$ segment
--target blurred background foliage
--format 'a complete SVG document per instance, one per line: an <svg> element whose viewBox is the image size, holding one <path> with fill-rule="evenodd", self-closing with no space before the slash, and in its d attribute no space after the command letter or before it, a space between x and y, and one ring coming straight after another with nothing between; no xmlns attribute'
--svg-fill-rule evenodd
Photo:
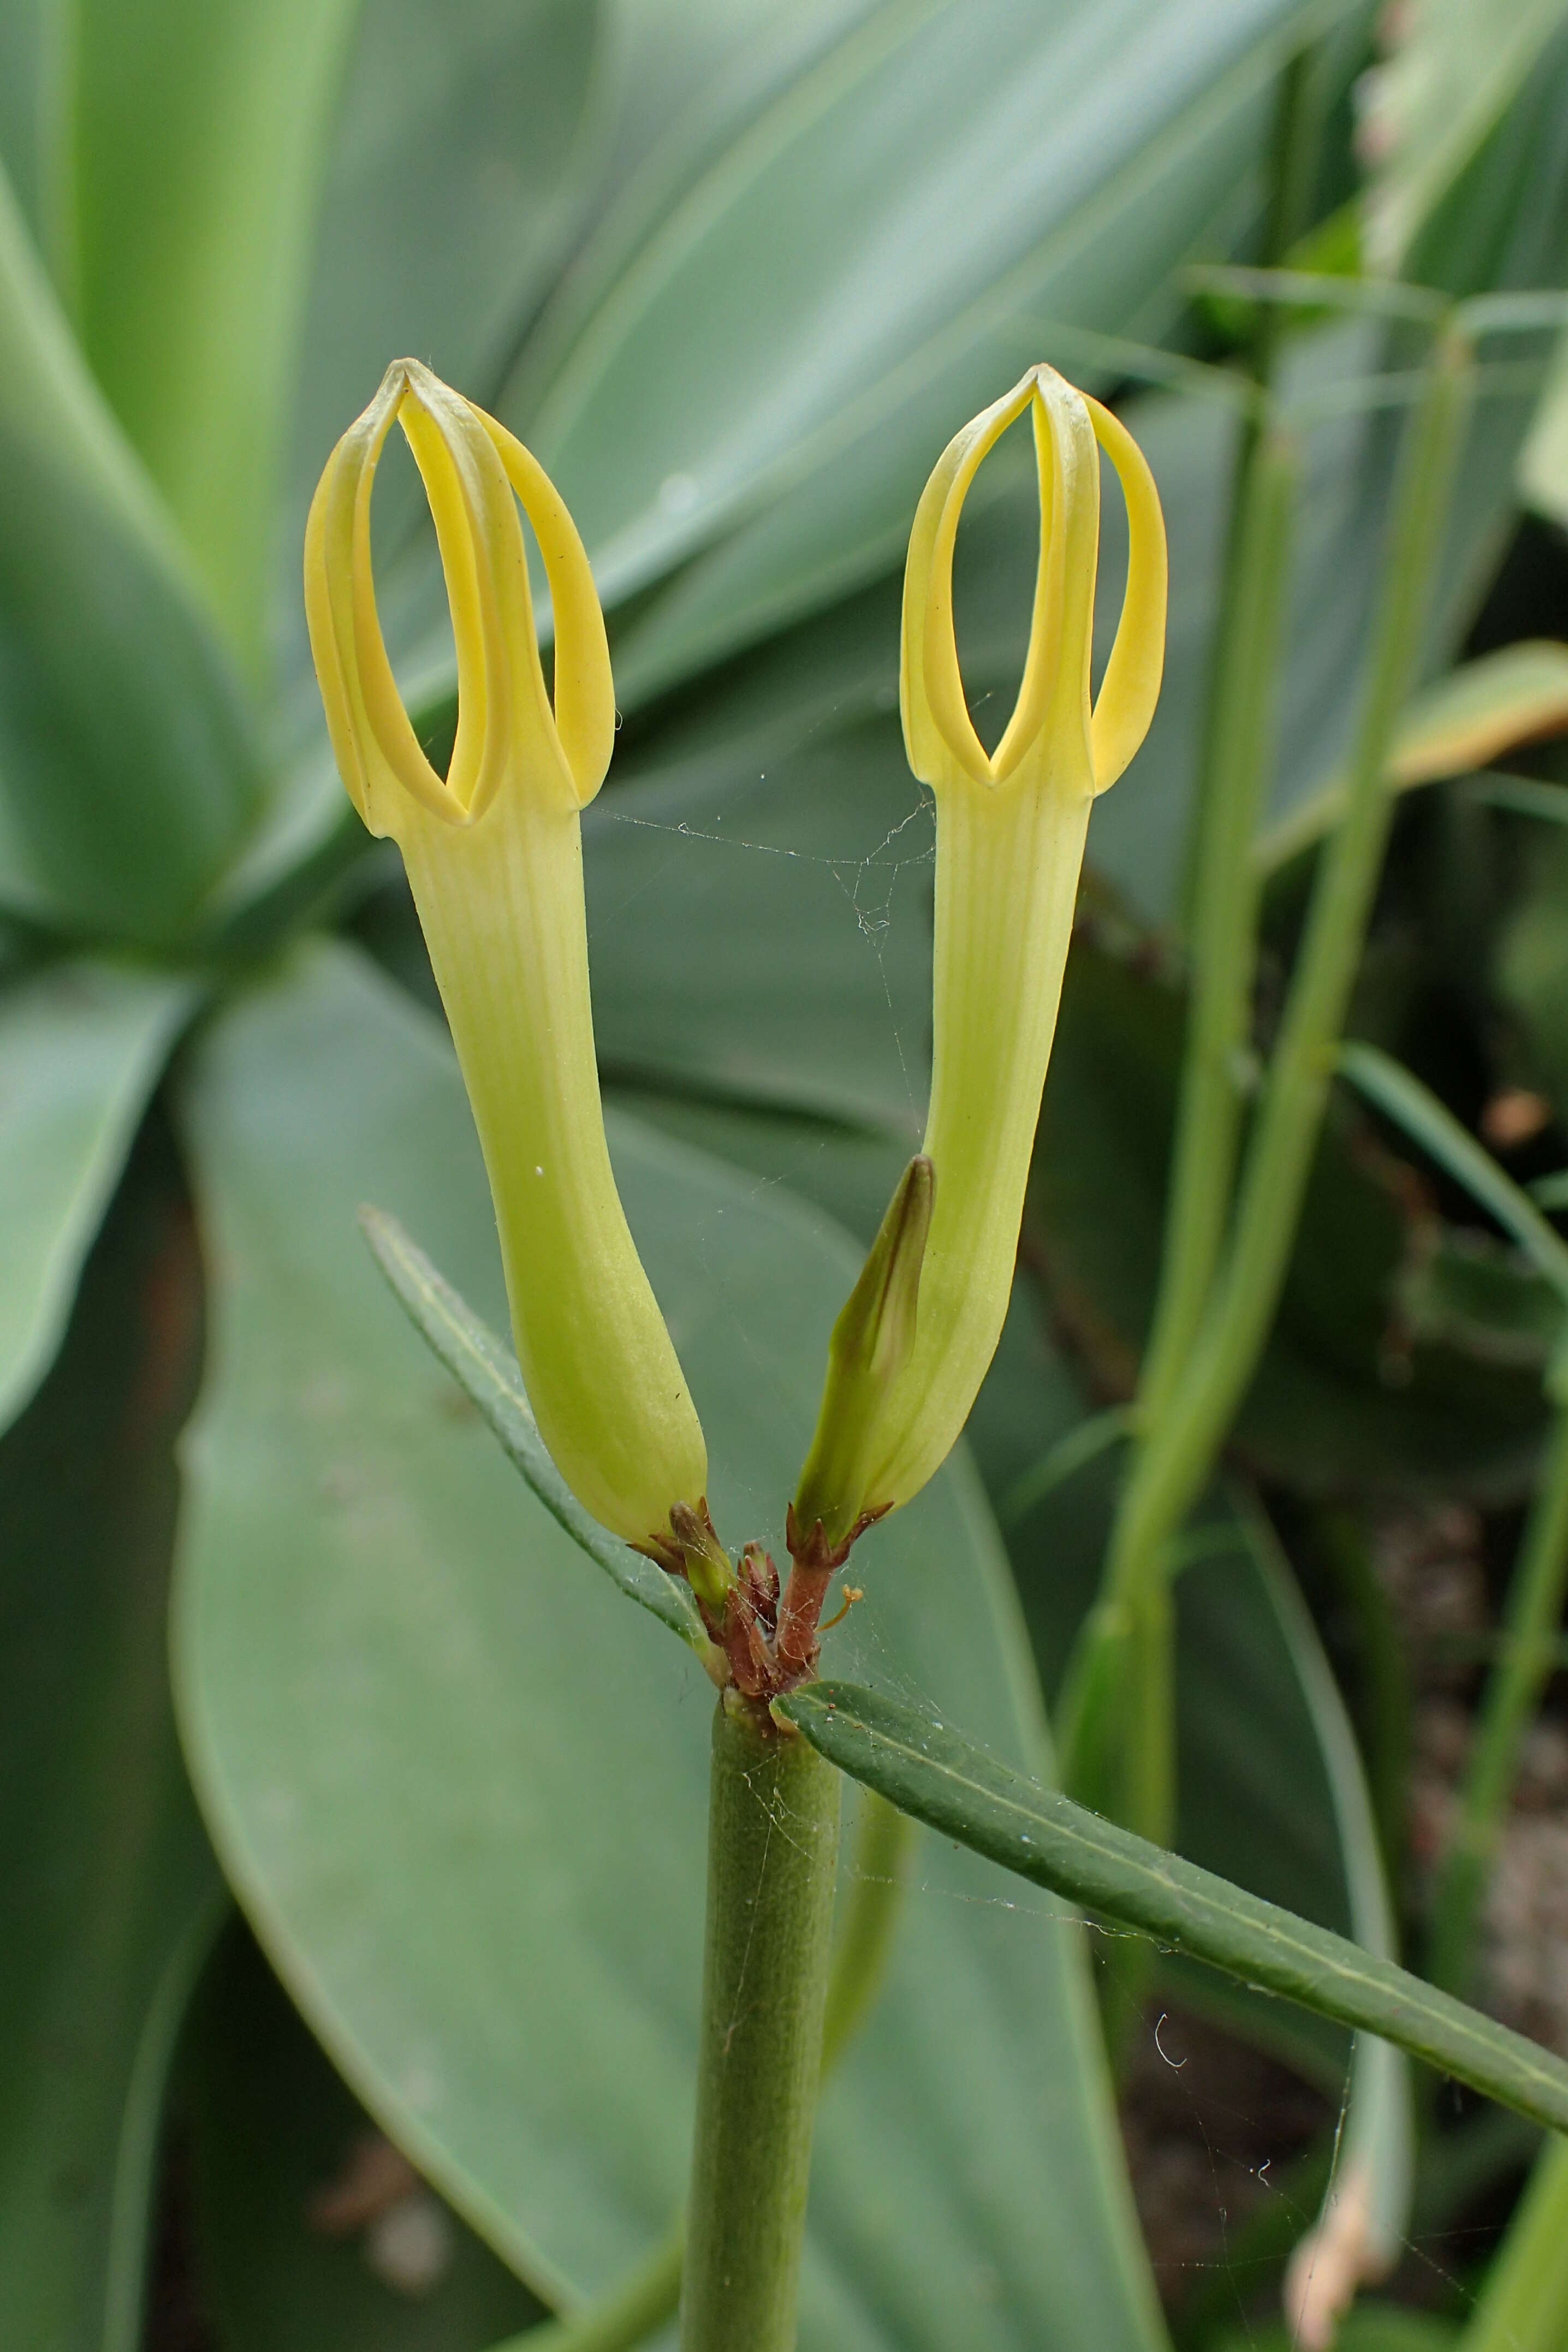
<svg viewBox="0 0 1568 2352"><path fill-rule="evenodd" d="M1069 1479L1038 1466L1093 1412L1130 1393L1157 1266L1183 1014L1187 848L1238 425L1226 369L1251 331L1194 265L1249 261L1281 75L1303 51L1313 127L1301 267L1388 272L1452 294L1568 284L1568 18L1559 0L1434 0L1384 39L1371 7L1323 0L14 0L0 13L0 1833L13 1927L0 1956L0 2331L7 2343L78 2352L472 2352L617 2280L679 2201L695 2032L704 1759L699 1692L496 1458L384 1294L353 1223L360 1201L392 1208L492 1320L501 1312L489 1205L466 1109L396 865L349 812L331 768L302 630L299 543L310 488L336 434L410 351L494 410L536 450L579 520L609 614L623 731L608 786L584 824L597 1034L627 1208L709 1427L720 1523L733 1538L774 1530L853 1259L920 1131L927 1082L931 820L897 721L898 604L903 540L935 452L960 421L1042 356L1115 401L1155 467L1169 520L1173 591L1167 688L1132 774L1097 809L1014 1307L971 1447L893 1527L867 1539L868 1601L834 1642L834 1664L948 1709L998 1752L1045 1770L1047 1699L1092 1594L1117 1475L1106 1447ZM1185 1853L1384 1949L1419 1927L1409 1846L1411 1696L1378 1530L1472 1510L1500 1557L1534 1472L1554 1310L1542 1278L1436 1166L1348 1094L1334 1103L1272 1341L1179 1587ZM886 1999L824 2105L802 2342L843 2352L1153 2352L1168 2335L1130 2190L1079 1929L927 1840ZM1408 785L1354 1006L1355 1034L1395 1053L1526 1181L1568 1160L1568 373L1535 333L1482 372L1424 661L1424 688L1399 740ZM1376 581L1399 415L1377 391L1413 363L1411 330L1327 306L1293 312L1283 364L1308 466L1266 865L1266 954L1258 1020L1267 1038L1342 759ZM1399 2067L1200 1972L1163 1967L1157 1995L1290 2068L1319 2100L1299 2155L1247 2206L1222 2279L1159 2261L1169 2323L1184 2347L1275 2307L1281 2263L1310 2222L1350 2084L1350 2144L1397 2241L1479 2216L1495 2232L1530 2150L1498 2117L1424 2114L1414 2163ZM1036 495L1005 447L983 478L959 544L958 620L983 732L1009 707L1027 629ZM453 724L444 593L413 471L388 456L377 510L382 612L410 708L437 755ZM1359 2314L1345 2352L1454 2342L1490 2241L1482 2232ZM1101 608L1113 615L1121 556L1109 513Z"/></svg>

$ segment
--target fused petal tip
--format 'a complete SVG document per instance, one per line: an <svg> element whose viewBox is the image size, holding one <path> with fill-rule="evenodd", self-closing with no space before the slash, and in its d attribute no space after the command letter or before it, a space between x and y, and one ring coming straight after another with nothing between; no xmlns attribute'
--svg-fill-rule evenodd
<svg viewBox="0 0 1568 2352"><path fill-rule="evenodd" d="M578 810L600 786L612 749L616 715L605 625L584 551L563 501L533 457L500 425L412 360L391 366L374 401L332 450L310 509L305 555L306 611L329 728L343 782L368 826L399 843L474 1114L494 1201L518 1355L542 1434L568 1485L604 1526L661 1557L673 1513L701 1511L707 1465L701 1431L671 1342L629 1232L611 1170L600 1104L590 1002ZM395 417L406 436L429 499L447 590L458 664L458 722L448 772L439 776L420 746L393 676L376 610L369 512L376 464ZM555 629L553 698L547 689L538 647L519 500L534 533L550 586Z"/></svg>

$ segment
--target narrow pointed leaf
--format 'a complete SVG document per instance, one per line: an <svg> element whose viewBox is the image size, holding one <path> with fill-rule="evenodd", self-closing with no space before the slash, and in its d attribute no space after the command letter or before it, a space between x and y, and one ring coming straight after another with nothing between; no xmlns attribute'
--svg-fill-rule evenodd
<svg viewBox="0 0 1568 2352"><path fill-rule="evenodd" d="M928 1825L1034 1883L1318 2013L1378 2035L1543 2126L1568 2132L1568 2065L1527 2040L1358 1946L1259 1898L1033 1783L928 1715L852 1684L826 1681L805 1686L777 1704L831 1761Z"/></svg>
<svg viewBox="0 0 1568 2352"><path fill-rule="evenodd" d="M1568 1300L1568 1247L1535 1203L1429 1088L1389 1055L1366 1043L1352 1043L1340 1049L1339 1072L1420 1147L1499 1222L1561 1296Z"/></svg>

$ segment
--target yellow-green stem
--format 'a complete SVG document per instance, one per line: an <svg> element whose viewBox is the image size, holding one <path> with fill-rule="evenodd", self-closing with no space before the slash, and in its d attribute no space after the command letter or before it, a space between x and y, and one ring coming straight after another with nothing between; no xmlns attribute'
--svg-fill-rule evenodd
<svg viewBox="0 0 1568 2352"><path fill-rule="evenodd" d="M1509 1591L1500 1649L1485 1690L1461 1800L1437 1880L1429 1972L1433 1982L1462 1998L1469 1996L1481 1912L1518 1765L1521 1744L1547 1681L1555 1667L1568 1570L1568 1407L1559 1406L1552 1423L1540 1486L1524 1532Z"/></svg>
<svg viewBox="0 0 1568 2352"><path fill-rule="evenodd" d="M1089 1745L1086 1702L1093 1693L1127 1687L1127 1646L1140 1624L1140 1596L1167 1576L1166 1548L1212 1473L1228 1426L1252 1378L1277 1307L1332 1076L1333 1053L1355 977L1391 820L1387 759L1394 729L1413 681L1466 403L1469 347L1451 333L1439 343L1424 397L1405 431L1365 704L1359 727L1345 815L1323 858L1243 1175L1233 1234L1199 1333L1161 1419L1149 1431L1125 1486L1110 1542L1102 1600L1088 1622L1069 1675L1063 1709L1064 1767L1069 1789L1082 1787L1079 1760ZM1125 1798L1161 1780L1135 1754L1144 1734L1142 1716L1124 1715L1116 1746ZM1131 1824L1159 1840L1170 1824L1139 1820Z"/></svg>
<svg viewBox="0 0 1568 2352"><path fill-rule="evenodd" d="M1158 1298L1140 1381L1138 1415L1144 1427L1156 1426L1182 1377L1208 1299L1229 1213L1247 1077L1259 890L1251 855L1272 755L1284 607L1299 469L1294 445L1268 430L1253 438L1240 490L1235 555L1226 593L1201 824L1192 940L1190 1007Z"/></svg>

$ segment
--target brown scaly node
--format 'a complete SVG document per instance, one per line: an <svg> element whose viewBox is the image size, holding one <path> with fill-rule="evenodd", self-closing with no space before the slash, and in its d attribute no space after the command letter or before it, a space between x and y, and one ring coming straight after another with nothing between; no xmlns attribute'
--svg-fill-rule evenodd
<svg viewBox="0 0 1568 2352"><path fill-rule="evenodd" d="M785 1516L792 1569L782 1592L778 1568L762 1544L750 1541L742 1549L738 1569L731 1565L703 1498L696 1508L678 1504L670 1513L670 1533L639 1547L668 1571L689 1583L705 1631L725 1664L723 1682L763 1707L816 1675L819 1650L820 1615L831 1576L847 1559L857 1537L884 1514L883 1510L867 1513L840 1545L829 1545L820 1520L803 1539L792 1506ZM836 1624L863 1592L847 1586Z"/></svg>

